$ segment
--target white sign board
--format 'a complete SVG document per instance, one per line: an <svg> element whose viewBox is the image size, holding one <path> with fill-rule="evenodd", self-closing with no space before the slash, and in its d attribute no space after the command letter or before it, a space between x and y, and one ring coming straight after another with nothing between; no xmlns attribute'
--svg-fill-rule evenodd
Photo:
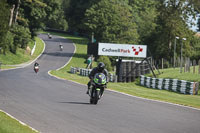
<svg viewBox="0 0 200 133"><path fill-rule="evenodd" d="M118 56L133 57L139 57L146 58L147 48L147 46L145 45L133 45L121 44L117 44L103 43L99 43L98 48L98 55L114 56Z"/></svg>

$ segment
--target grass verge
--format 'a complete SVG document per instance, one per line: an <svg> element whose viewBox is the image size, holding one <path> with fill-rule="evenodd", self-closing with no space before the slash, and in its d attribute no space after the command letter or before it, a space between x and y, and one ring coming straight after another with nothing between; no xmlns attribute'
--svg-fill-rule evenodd
<svg viewBox="0 0 200 133"><path fill-rule="evenodd" d="M197 73L198 66L194 67L196 68L196 73L193 73L192 71L193 67L191 67L191 72L184 72L180 73L180 68L172 68L160 70L160 71L162 74L156 76L158 76L158 78L170 78L182 80L193 81L200 82L200 74ZM156 72L157 74L158 74L158 72Z"/></svg>
<svg viewBox="0 0 200 133"><path fill-rule="evenodd" d="M27 126L20 124L17 120L13 119L8 116L3 112L0 111L0 133L36 133L36 131L34 131L30 128Z"/></svg>
<svg viewBox="0 0 200 133"><path fill-rule="evenodd" d="M146 98L163 101L193 107L200 108L200 95L186 95L168 91L164 90L159 90L148 88L143 87L137 84L139 82L134 82L130 83L109 83L108 86L109 89L114 90L132 95L141 97ZM50 72L52 74L61 78L74 81L83 84L87 84L88 80L88 77L84 77L77 74L70 74L70 68L71 66L76 67L86 67L86 66L85 62L86 58L87 45L78 43L75 42L76 48L76 52L68 65L62 69L58 71L54 70ZM188 77L187 75L189 74L185 74L184 76L176 74L170 69L168 70L164 70L160 77L164 78L168 77L169 78L178 78L191 81L191 80L193 76L194 80L198 80L198 82L200 78L194 78L196 76L192 75ZM79 38L62 34L58 34L64 37L73 41L77 39L85 39L79 37Z"/></svg>
<svg viewBox="0 0 200 133"><path fill-rule="evenodd" d="M42 40L37 37L35 38L36 42L36 47L35 51L31 57L30 52L26 53L26 50L20 49L20 48L18 49L16 54L10 53L12 52L7 52L6 55L0 54L0 62L2 63L1 68L1 69L5 69L14 68L19 65L23 63L29 62L33 60L40 55L44 47L44 45L42 41ZM29 45L32 49L33 48L34 42L30 42Z"/></svg>

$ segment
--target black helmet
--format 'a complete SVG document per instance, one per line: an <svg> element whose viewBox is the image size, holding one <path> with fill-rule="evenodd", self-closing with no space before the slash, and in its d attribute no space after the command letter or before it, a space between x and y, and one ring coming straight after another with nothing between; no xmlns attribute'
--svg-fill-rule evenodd
<svg viewBox="0 0 200 133"><path fill-rule="evenodd" d="M97 67L100 72L104 72L103 71L105 67L105 64L102 62L100 62Z"/></svg>

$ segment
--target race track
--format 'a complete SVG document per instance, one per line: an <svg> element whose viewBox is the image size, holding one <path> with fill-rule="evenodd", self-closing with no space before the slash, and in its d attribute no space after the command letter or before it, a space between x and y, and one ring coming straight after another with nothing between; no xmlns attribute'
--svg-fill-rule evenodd
<svg viewBox="0 0 200 133"><path fill-rule="evenodd" d="M10 114L26 124L43 133L200 133L200 110L183 107L165 103L152 101L129 96L106 90L104 95L97 105L89 105L89 97L86 93L87 86L83 85L77 84L70 81L62 80L49 76L47 71L58 69L67 63L73 54L75 48L73 44L68 40L55 36L51 39L48 39L46 34L38 36L46 42L46 48L43 54L38 60L40 67L39 73L35 74L33 70L33 64L27 67L13 70L3 71L0 72L0 109ZM63 51L59 51L59 44L62 43L64 47Z"/></svg>

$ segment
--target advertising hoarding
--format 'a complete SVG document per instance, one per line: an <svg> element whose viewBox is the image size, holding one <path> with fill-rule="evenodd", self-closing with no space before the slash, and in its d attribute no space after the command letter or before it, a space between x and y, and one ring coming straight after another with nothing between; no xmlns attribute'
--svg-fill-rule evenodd
<svg viewBox="0 0 200 133"><path fill-rule="evenodd" d="M98 55L113 56L120 56L131 57L135 57L146 58L147 50L147 46L145 45L133 45L123 44L119 44L103 43L99 43L98 48Z"/></svg>

